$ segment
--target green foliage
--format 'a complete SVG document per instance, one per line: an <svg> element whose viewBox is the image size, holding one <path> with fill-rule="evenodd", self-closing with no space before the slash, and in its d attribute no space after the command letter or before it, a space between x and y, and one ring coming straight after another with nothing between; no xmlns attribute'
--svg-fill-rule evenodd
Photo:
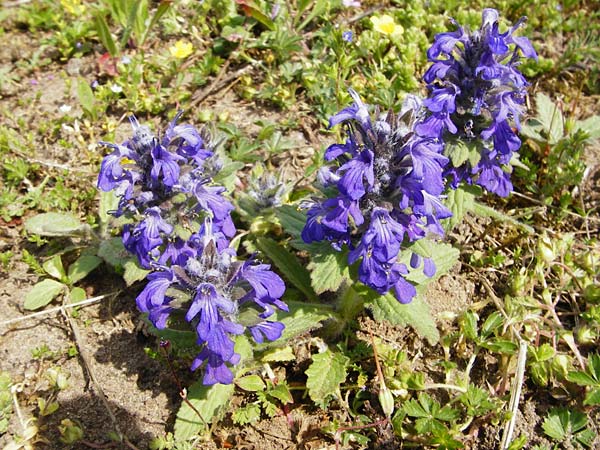
<svg viewBox="0 0 600 450"><path fill-rule="evenodd" d="M142 46L146 40L150 32L169 9L171 5L170 1L160 1L156 10L150 17L149 2L145 0L138 1L134 0L127 0L123 1L115 0L103 0L100 5L94 17L94 24L98 37L111 56L115 57L123 50L131 39L136 47ZM111 18L113 23L121 27L121 37L117 40L114 39L110 31L107 17Z"/></svg>
<svg viewBox="0 0 600 450"><path fill-rule="evenodd" d="M517 169L516 176L529 180L526 188L534 194L542 196L542 200L549 204L556 202L563 208L573 204L573 200L570 190L581 183L586 165L582 159L583 150L593 143L599 136L598 132L600 120L600 116L593 116L581 121L565 116L563 104L559 102L555 103L546 95L540 92L536 96L537 116L525 123L521 133L528 138L527 142L528 146L524 148L522 161L527 167L529 173Z"/></svg>
<svg viewBox="0 0 600 450"><path fill-rule="evenodd" d="M4 434L8 429L9 420L12 413L13 405L11 391L11 387L12 383L10 374L6 372L2 371L0 374L0 434Z"/></svg>
<svg viewBox="0 0 600 450"><path fill-rule="evenodd" d="M467 311L462 317L460 323L461 330L467 338L472 340L478 346L486 349L492 352L511 355L516 353L518 346L513 341L502 336L502 327L504 320L500 312L497 311L489 315L479 330L478 325L479 316L471 311Z"/></svg>
<svg viewBox="0 0 600 450"><path fill-rule="evenodd" d="M69 296L72 302L81 297L81 289L73 287L73 285L90 274L93 270L97 268L102 261L98 256L83 254L71 264L66 273L63 266L61 257L56 255L42 264L43 269L46 274L56 279L45 279L35 284L31 290L26 294L24 304L25 309L32 310L42 308L54 300L59 294L70 291Z"/></svg>
<svg viewBox="0 0 600 450"><path fill-rule="evenodd" d="M262 412L269 417L274 417L280 409L280 405L283 405L294 402L292 396L286 383L283 381L276 384L268 379L266 383L257 375L250 375L236 380L236 385L246 391L255 393L257 400L242 407L235 410L232 416L233 421L240 425L245 425L257 421L260 417Z"/></svg>
<svg viewBox="0 0 600 450"><path fill-rule="evenodd" d="M187 402L183 402L177 414L174 429L174 437L178 440L187 440L195 436L203 430L204 426L204 422L210 424L212 420L218 419L225 410L234 391L234 385L216 384L212 386L205 386L200 379L194 383L187 391L187 399L193 408ZM197 415L200 414L201 418Z"/></svg>
<svg viewBox="0 0 600 450"><path fill-rule="evenodd" d="M98 116L98 108L97 103L92 90L90 86L86 80L80 77L77 82L77 96L80 103L85 113L89 116L91 120L97 120Z"/></svg>
<svg viewBox="0 0 600 450"><path fill-rule="evenodd" d="M347 252L339 252L327 247L320 253L313 254L310 262L307 267L310 272L310 281L311 285L317 294L321 294L327 291L337 291L343 283L350 279L350 272L347 263Z"/></svg>
<svg viewBox="0 0 600 450"><path fill-rule="evenodd" d="M590 387L586 394L583 404L587 406L595 406L600 405L600 355L596 354L590 354L588 358L587 371L570 371L567 375L567 380L582 386Z"/></svg>
<svg viewBox="0 0 600 450"><path fill-rule="evenodd" d="M89 225L81 223L78 218L70 214L49 212L37 215L29 219L25 223L25 228L29 233L38 235L51 237L74 236L84 235L89 232Z"/></svg>
<svg viewBox="0 0 600 450"><path fill-rule="evenodd" d="M282 336L278 341L254 345L257 350L263 350L279 346L283 343L312 330L319 328L322 322L331 318L332 309L324 305L319 305L293 301L287 301L289 312L278 311L269 319L282 322L285 326Z"/></svg>
<svg viewBox="0 0 600 450"><path fill-rule="evenodd" d="M308 301L318 302L318 298L316 292L311 288L310 275L306 269L293 254L280 245L275 241L269 238L256 238L257 247L275 263L275 265L288 280L305 295Z"/></svg>
<svg viewBox="0 0 600 450"><path fill-rule="evenodd" d="M587 416L579 411L573 411L563 408L557 408L550 411L542 424L542 428L545 434L554 440L561 443L566 446L569 445L575 448L591 448L591 446L596 434L593 430L587 427Z"/></svg>
<svg viewBox="0 0 600 450"><path fill-rule="evenodd" d="M447 428L444 422L452 422L460 416L460 412L449 405L443 407L428 395L424 393L420 393L417 400L410 400L403 405L403 410L408 417L412 417L416 419L414 426L417 432L421 434L432 433L437 434Z"/></svg>
<svg viewBox="0 0 600 450"><path fill-rule="evenodd" d="M372 310L375 319L379 321L386 320L396 325L405 326L410 325L420 336L425 338L433 345L439 341L439 333L436 326L429 307L422 298L418 297L408 304L402 304L390 293L377 297L366 305Z"/></svg>
<svg viewBox="0 0 600 450"><path fill-rule="evenodd" d="M34 287L25 295L24 305L25 309L32 310L38 309L43 307L50 303L57 296L67 288L63 283L50 279L46 279L34 285Z"/></svg>
<svg viewBox="0 0 600 450"><path fill-rule="evenodd" d="M307 379L306 385L309 395L313 402L322 408L326 408L332 398L341 398L340 389L340 384L346 380L349 358L341 353L336 352L326 349L324 352L313 355L312 362L306 371Z"/></svg>

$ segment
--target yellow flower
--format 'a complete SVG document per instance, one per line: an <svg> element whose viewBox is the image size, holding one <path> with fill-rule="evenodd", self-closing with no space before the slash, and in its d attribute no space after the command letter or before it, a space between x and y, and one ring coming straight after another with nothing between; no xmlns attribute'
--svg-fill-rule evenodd
<svg viewBox="0 0 600 450"><path fill-rule="evenodd" d="M135 164L135 161L126 157L122 157L120 161L120 164L123 166L133 164Z"/></svg>
<svg viewBox="0 0 600 450"><path fill-rule="evenodd" d="M388 35L399 34L404 31L401 25L396 24L391 16L387 15L384 15L380 17L371 17L371 21L373 25L374 30L383 34Z"/></svg>
<svg viewBox="0 0 600 450"><path fill-rule="evenodd" d="M187 57L194 52L193 45L189 42L185 42L180 40L175 43L175 45L168 48L171 55L175 58L179 59L183 59Z"/></svg>
<svg viewBox="0 0 600 450"><path fill-rule="evenodd" d="M85 9L85 6L81 4L81 0L61 0L60 3L64 10L71 15L78 16L84 13Z"/></svg>

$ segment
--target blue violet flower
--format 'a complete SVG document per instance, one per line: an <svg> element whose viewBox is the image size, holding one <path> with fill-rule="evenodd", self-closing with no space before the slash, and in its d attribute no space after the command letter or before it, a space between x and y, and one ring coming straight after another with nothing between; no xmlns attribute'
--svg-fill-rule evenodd
<svg viewBox="0 0 600 450"><path fill-rule="evenodd" d="M403 247L426 236L430 232L443 235L440 220L449 217L452 213L441 203L441 195L445 187L442 171L448 160L442 153L443 146L437 136L421 136L413 131L424 111L420 98L408 95L398 115L391 111L381 114L377 108L373 121L367 107L354 90L349 91L355 103L330 118L330 126L342 124L346 131L346 142L331 145L325 152L325 159L333 164L322 168L318 178L329 198L308 201L307 221L302 232L302 239L308 243L327 240L339 251L345 244L349 248L348 263L360 262L358 270L359 280L382 295L392 289L399 302L409 303L416 294L415 287L404 278L410 270L399 261L399 255ZM423 258L424 272L431 277L435 272L435 267L430 259L415 255L411 260L411 267L418 268Z"/></svg>
<svg viewBox="0 0 600 450"><path fill-rule="evenodd" d="M193 246L202 235L204 219L210 217L219 248L226 247L230 238L236 233L230 214L234 206L224 197L225 187L214 185L212 179L221 166L211 147L210 139L206 132L198 132L192 125L176 125L180 112L168 127L162 139L158 139L147 126L140 125L135 117L130 118L133 129L133 136L122 144L100 143L114 150L103 159L98 180L98 187L104 191L114 191L119 198L118 209L111 213L117 217L125 216L129 222L124 226L123 241L125 248L135 255L144 268L150 268L153 262L164 264L170 262L182 264L189 255L194 253Z"/></svg>
<svg viewBox="0 0 600 450"><path fill-rule="evenodd" d="M139 310L147 313L150 320L157 329L165 329L168 317L178 311L183 311L185 320L195 328L201 350L192 364L192 371L205 364L203 384L210 385L217 383L230 384L233 380L233 374L228 366L239 363L240 355L235 353L233 337L249 330L256 343L262 343L265 339L271 341L279 339L285 326L279 322L267 320L277 309L288 311L287 305L280 300L286 288L281 278L271 270L269 265L261 264L252 258L243 262L237 261L235 251L231 248L219 249L215 238L210 231L210 224L207 220L207 231L195 257L188 258L185 264L159 267L148 276L148 283L136 300Z"/></svg>
<svg viewBox="0 0 600 450"><path fill-rule="evenodd" d="M526 21L524 17L502 34L499 30L499 15L495 9L484 9L480 30L470 32L455 22L457 30L438 34L427 54L431 65L423 77L428 86L429 96L423 103L430 113L421 119L415 130L418 134L442 140L445 144L445 153L453 162L446 167L444 176L449 179L452 188L456 188L462 181L470 184L478 184L490 192L505 197L512 191L510 162L515 152L519 150L521 142L516 133L520 128L520 119L524 112L527 82L518 67L523 57L538 58L534 49L527 37L515 36L515 32Z"/></svg>

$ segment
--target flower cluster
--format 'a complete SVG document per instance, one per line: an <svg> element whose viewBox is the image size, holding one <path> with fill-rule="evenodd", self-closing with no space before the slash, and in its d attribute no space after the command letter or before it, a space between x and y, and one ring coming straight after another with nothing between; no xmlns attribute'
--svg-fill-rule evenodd
<svg viewBox="0 0 600 450"><path fill-rule="evenodd" d="M252 259L244 262L235 261L235 251L231 248L218 249L214 236L209 231L205 235L196 256L188 259L185 264L162 268L148 275L149 282L136 299L139 310L149 313L149 318L158 329L165 328L168 316L179 307L180 299L191 300L184 319L195 327L198 338L197 343L203 348L192 364L193 371L206 362L206 368L203 383L209 385L217 383L230 384L233 380L233 375L226 363L237 365L241 356L234 351L234 342L231 336L243 334L247 327L256 342L261 343L266 339L274 340L280 337L284 328L282 323L265 320L274 313L274 307L287 311L287 306L280 299L285 290L285 285L279 276L270 270L268 265L260 264Z"/></svg>
<svg viewBox="0 0 600 450"><path fill-rule="evenodd" d="M428 83L429 97L423 102L430 113L416 126L416 131L423 136L439 138L445 143L448 152L455 143L474 148L473 157L458 158L459 162L448 166L445 173L454 188L462 181L475 183L500 196L507 196L512 190L509 164L514 152L520 148L521 142L514 129L520 129L520 118L523 113L527 82L518 69L522 55L528 58L536 58L536 52L527 38L513 35L526 18L521 19L504 33L500 33L498 12L493 9L484 9L480 30L470 32L459 25L455 31L437 34L428 54L428 59L432 62L423 79Z"/></svg>
<svg viewBox="0 0 600 450"><path fill-rule="evenodd" d="M151 270L146 286L137 298L138 309L147 313L154 326L159 329L165 328L170 315L183 311L185 319L194 327L202 350L192 365L193 370L205 364L204 384L231 383L234 376L226 364L236 364L240 357L235 352L232 336L242 334L248 329L256 342L278 339L285 325L267 320L277 308L287 310L286 305L280 300L285 290L284 282L266 265L258 263L253 259L243 262L236 261L236 253L228 244L237 231L230 216L233 206L225 196L225 188L214 184L213 179L222 166L211 148L209 136L190 125L176 125L179 113L160 140L147 127L140 125L135 118L131 118L133 137L122 144L102 143L114 150L102 162L98 182L99 188L105 191L114 190L119 198L118 208L113 214L127 219L122 236L124 247L136 257L142 266Z"/></svg>
<svg viewBox="0 0 600 450"><path fill-rule="evenodd" d="M212 184L212 178L220 168L220 162L210 148L210 142L206 133L199 133L192 125L176 125L179 114L169 126L162 140L153 135L147 126L140 125L134 117L130 118L134 133L132 138L122 144L102 143L114 150L102 160L97 187L105 191L114 190L119 199L118 209L112 213L117 217L125 216L131 221L124 227L123 242L126 249L136 255L143 268L151 268L152 261L162 264L179 261L194 253L191 247L202 234L204 219L210 217L215 235L219 236L220 247L225 246L236 231L230 216L233 206L223 195L226 188Z"/></svg>
<svg viewBox="0 0 600 450"><path fill-rule="evenodd" d="M397 260L403 244L421 239L429 232L443 234L439 220L452 215L439 199L445 187L441 172L449 160L441 154L443 146L437 138L417 135L414 130L422 111L421 100L413 95L407 97L399 114L377 112L373 121L367 107L354 90L349 91L355 103L330 118L330 126L344 124L347 138L344 144L333 144L326 150L325 159L337 163L324 167L319 174L321 185L335 195L329 198L311 201L302 235L304 242L328 240L338 250L345 244L350 248L348 259L350 264L360 260L358 279L381 294L393 289L397 299L402 303L410 302L416 293L414 286L404 278L410 270ZM435 272L435 267L430 259L424 258L424 273L431 277ZM414 253L410 265L415 268L421 265L421 257Z"/></svg>

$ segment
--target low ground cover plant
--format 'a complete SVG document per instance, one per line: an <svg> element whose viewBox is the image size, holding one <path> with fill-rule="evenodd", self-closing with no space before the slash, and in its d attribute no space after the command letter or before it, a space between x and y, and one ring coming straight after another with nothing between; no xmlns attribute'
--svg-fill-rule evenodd
<svg viewBox="0 0 600 450"><path fill-rule="evenodd" d="M7 224L24 216L29 242L20 259L42 278L24 297L24 309L62 313L78 344L61 354L39 346L33 357L43 365L80 357L90 372L89 357L79 342L77 320L99 271L121 275L141 316L140 327L151 337L145 353L171 377L182 399L164 432L145 444L155 449L232 447L237 432L219 433L221 425L237 431L283 417L298 448L306 448L313 437L299 423L321 413L329 419L313 426L323 443L340 448L595 448L600 387L597 346L600 331L597 197L581 197L592 177L583 155L598 141L598 115L579 119L539 91L532 97L535 82L555 74L547 52L526 23L524 6L458 8L455 17L443 20L444 2L369 7L358 2L299 1L287 4L245 1L216 3L124 2L61 2L62 11L44 2L20 11L15 20L44 34L60 60L94 57L99 71L91 83L79 74L71 81L81 114L74 120L68 108L47 127L70 132L65 149L90 142L88 157L100 195L99 210L90 193L78 190L68 172L40 179L45 169L29 163L25 151L36 138L0 127L0 150L12 153L3 165L2 220ZM88 440L86 426L65 417L48 433L52 417L59 417L68 375L52 367L49 388L37 380L35 413L26 421L20 409L25 384L2 371L0 432L7 432L12 419L21 429L6 436L8 448L29 448L54 433L64 445L105 446ZM286 111L274 120L261 116L251 132L237 124L232 111L217 112L202 104L208 97L230 90L247 103ZM459 308L438 311L430 294L461 272L462 295L473 296ZM294 176L284 173L297 146L285 136L300 128L311 143L310 155ZM108 440L138 449L107 406L114 423ZM559 22L560 8L534 12L533 24ZM540 392L546 401L535 410L537 420L523 425L522 415ZM131 122L126 140L116 139L115 111ZM185 29L178 14L188 9L204 16ZM155 32L170 38L170 45L156 52ZM65 23L64 15L89 17L88 25ZM13 250L1 252L3 268L13 265ZM16 80L5 78L0 90L9 89ZM276 439L256 444L275 448ZM47 211L35 217L26 210Z"/></svg>

